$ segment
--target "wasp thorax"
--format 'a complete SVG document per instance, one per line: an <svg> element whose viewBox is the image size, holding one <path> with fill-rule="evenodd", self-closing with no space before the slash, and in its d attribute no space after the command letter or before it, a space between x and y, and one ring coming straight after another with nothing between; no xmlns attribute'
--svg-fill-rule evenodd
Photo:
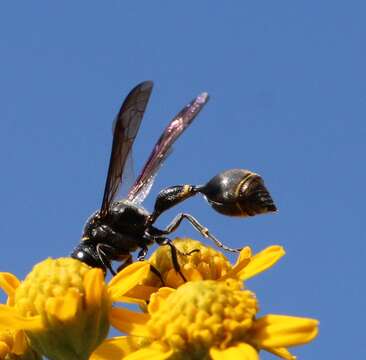
<svg viewBox="0 0 366 360"><path fill-rule="evenodd" d="M258 214L276 211L276 207L267 189L264 184L263 179L257 174L248 170L240 169L233 169L222 172L213 178L205 185L198 190L204 194L209 203L214 209L220 213L231 216L253 216Z"/></svg>
<svg viewBox="0 0 366 360"><path fill-rule="evenodd" d="M93 237L92 233L94 228L99 224L100 216L100 212L98 211L96 211L90 215L88 219L87 219L83 229L82 238L84 240L89 239Z"/></svg>

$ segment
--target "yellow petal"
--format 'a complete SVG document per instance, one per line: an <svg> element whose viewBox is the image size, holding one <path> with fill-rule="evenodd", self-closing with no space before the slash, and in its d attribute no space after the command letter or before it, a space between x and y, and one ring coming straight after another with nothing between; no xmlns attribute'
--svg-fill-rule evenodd
<svg viewBox="0 0 366 360"><path fill-rule="evenodd" d="M123 358L128 354L135 350L130 346L130 342L128 341L128 337L122 336L124 337L117 337L108 339L103 342L93 353L89 360L119 360Z"/></svg>
<svg viewBox="0 0 366 360"><path fill-rule="evenodd" d="M157 295L160 297L158 298L164 299L168 298L170 295L176 291L175 289L168 287L161 287L158 292Z"/></svg>
<svg viewBox="0 0 366 360"><path fill-rule="evenodd" d="M145 323L149 320L150 316L144 313L139 313L122 308L112 308L110 312L110 323L116 328L122 332L133 335L138 336L149 336L148 330Z"/></svg>
<svg viewBox="0 0 366 360"><path fill-rule="evenodd" d="M40 330L44 328L42 323L41 316L25 317L21 316L16 310L15 308L0 304L0 329L25 330Z"/></svg>
<svg viewBox="0 0 366 360"><path fill-rule="evenodd" d="M178 288L180 285L184 284L184 280L183 279L179 273L174 270L176 269L171 269L167 271L167 272L164 279L165 281L165 283L174 288ZM183 272L184 274L184 271Z"/></svg>
<svg viewBox="0 0 366 360"><path fill-rule="evenodd" d="M201 272L196 269L192 268L188 268L190 269L184 269L182 270L185 277L186 277L187 281L198 281L203 280L203 276L202 276Z"/></svg>
<svg viewBox="0 0 366 360"><path fill-rule="evenodd" d="M8 305L13 305L15 291L20 284L20 282L16 276L10 273L5 272L1 272L0 275L0 286L4 291L7 295L9 299L8 300Z"/></svg>
<svg viewBox="0 0 366 360"><path fill-rule="evenodd" d="M12 352L18 355L20 355L24 353L27 349L28 348L28 344L24 333L23 331L17 331L14 335L14 342Z"/></svg>
<svg viewBox="0 0 366 360"><path fill-rule="evenodd" d="M0 359L5 359L7 354L11 351L11 350L7 344L5 342L1 341L0 342Z"/></svg>
<svg viewBox="0 0 366 360"><path fill-rule="evenodd" d="M224 280L228 278L235 278L240 277L240 275L251 261L251 251L250 247L246 247L241 250L241 251L237 260L235 264L229 272L222 277L221 276L220 280Z"/></svg>
<svg viewBox="0 0 366 360"><path fill-rule="evenodd" d="M125 297L132 298L129 302L134 302L133 299L139 299L145 301L149 300L151 294L159 290L158 289L158 288L152 286L142 285L136 285L136 286L125 294L126 296L120 298L122 299L121 301L125 302Z"/></svg>
<svg viewBox="0 0 366 360"><path fill-rule="evenodd" d="M284 251L283 247L275 245L276 246L271 246L258 253L252 257L249 263L243 270L239 272L239 276L242 280L246 280L266 270L274 265L279 259L285 255L285 251Z"/></svg>
<svg viewBox="0 0 366 360"><path fill-rule="evenodd" d="M296 356L292 355L286 348L265 348L266 351L270 352L279 357L286 360L296 360Z"/></svg>
<svg viewBox="0 0 366 360"><path fill-rule="evenodd" d="M138 305L142 308L146 308L147 302L147 300L144 300L133 297L125 296L121 296L120 298L119 296L118 302L126 303L130 304L134 304Z"/></svg>
<svg viewBox="0 0 366 360"><path fill-rule="evenodd" d="M165 301L168 297L171 294L177 290L171 288L165 287L162 288L160 288L158 292L151 296L150 302L148 306L148 312L151 314L158 311L165 302Z"/></svg>
<svg viewBox="0 0 366 360"><path fill-rule="evenodd" d="M253 347L248 344L243 343L235 346L230 347L226 349L210 348L210 355L213 360L234 360L238 359L243 360L260 360L257 351Z"/></svg>
<svg viewBox="0 0 366 360"><path fill-rule="evenodd" d="M251 340L261 348L277 348L293 346L308 343L316 337L318 332L318 321L313 319L271 314L256 320L251 330L252 334Z"/></svg>
<svg viewBox="0 0 366 360"><path fill-rule="evenodd" d="M104 275L102 269L94 268L87 272L85 276L83 281L85 290L85 302L87 307L91 306L92 307L101 307L101 302L104 297L105 285L104 279Z"/></svg>
<svg viewBox="0 0 366 360"><path fill-rule="evenodd" d="M145 359L154 360L164 360L169 358L173 353L173 351L169 349L166 349L159 344L157 343L156 343L151 344L151 345L132 353L124 358L124 360L147 360Z"/></svg>
<svg viewBox="0 0 366 360"><path fill-rule="evenodd" d="M148 274L150 270L150 266L148 262L142 261L131 264L122 270L109 282L108 289L112 301L118 301L120 297L124 295L134 287L140 283Z"/></svg>
<svg viewBox="0 0 366 360"><path fill-rule="evenodd" d="M252 255L251 248L249 247L244 247L240 252L239 256L236 262L233 267L234 268L242 267L241 266L242 263L247 261L251 259Z"/></svg>
<svg viewBox="0 0 366 360"><path fill-rule="evenodd" d="M77 311L80 305L81 299L80 295L75 289L70 289L66 295L58 297L52 298L48 298L45 307L48 314L56 318L61 321L66 321L74 319L76 316ZM74 290L76 291L70 291Z"/></svg>

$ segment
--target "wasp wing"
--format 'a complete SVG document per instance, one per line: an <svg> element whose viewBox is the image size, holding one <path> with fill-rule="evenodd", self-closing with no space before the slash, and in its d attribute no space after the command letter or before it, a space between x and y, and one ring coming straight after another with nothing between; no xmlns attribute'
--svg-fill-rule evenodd
<svg viewBox="0 0 366 360"><path fill-rule="evenodd" d="M108 213L110 205L118 191L121 183L123 171L127 160L131 152L131 149L141 123L142 118L152 91L153 84L150 80L141 83L132 89L124 101L117 116L114 127L112 148L107 177L100 214L104 216Z"/></svg>
<svg viewBox="0 0 366 360"><path fill-rule="evenodd" d="M209 98L208 93L202 93L182 109L173 119L168 125L158 140L143 169L128 194L128 199L136 203L141 203L147 196L152 186L154 180L159 169L170 152L171 152L173 144L177 139L192 122L207 102Z"/></svg>

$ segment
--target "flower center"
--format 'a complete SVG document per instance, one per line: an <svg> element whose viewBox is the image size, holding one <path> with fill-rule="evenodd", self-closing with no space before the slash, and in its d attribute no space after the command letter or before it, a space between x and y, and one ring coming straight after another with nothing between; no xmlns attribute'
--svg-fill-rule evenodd
<svg viewBox="0 0 366 360"><path fill-rule="evenodd" d="M100 277L102 271L98 269L92 269L80 261L70 258L62 258L58 259L48 259L36 265L16 290L14 306L23 317L30 318L40 316L42 321L42 329L26 329L25 333L33 349L49 358L55 359L82 360L89 359L90 355L95 349L107 336L109 328L109 311L111 304L104 280Z"/></svg>
<svg viewBox="0 0 366 360"><path fill-rule="evenodd" d="M178 256L178 261L182 272L183 272L189 280L193 270L200 274L201 279L206 280L216 280L220 278L230 271L232 267L227 258L220 252L214 249L204 245L198 241L187 238L174 239L174 244L179 251ZM152 256L149 261L160 273L164 280L164 285L175 288L184 283L179 274L176 274L171 257L171 251L169 247L163 246L157 249ZM161 285L159 280L153 273L144 281L144 285L157 286Z"/></svg>
<svg viewBox="0 0 366 360"><path fill-rule="evenodd" d="M221 282L208 280L204 281L189 282L181 286L164 301L155 311L151 311L151 318L147 324L152 337L169 345L172 349L204 354L212 346L224 348L229 344L245 339L247 331L251 328L257 309L257 302L254 294L247 290L241 290L241 284L233 279ZM151 309L154 305L154 300L152 299Z"/></svg>
<svg viewBox="0 0 366 360"><path fill-rule="evenodd" d="M64 296L71 288L83 295L84 292L83 283L83 278L85 274L90 268L82 262L69 258L62 258L58 259L48 259L36 265L17 289L15 296L15 306L20 312L24 316L44 315L46 300L53 297Z"/></svg>

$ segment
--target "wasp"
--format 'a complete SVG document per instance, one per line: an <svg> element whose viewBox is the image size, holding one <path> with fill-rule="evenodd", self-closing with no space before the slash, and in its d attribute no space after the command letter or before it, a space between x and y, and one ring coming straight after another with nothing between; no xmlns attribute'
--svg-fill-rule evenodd
<svg viewBox="0 0 366 360"><path fill-rule="evenodd" d="M145 81L133 88L124 101L115 120L112 147L109 165L101 207L89 217L84 227L81 241L70 256L93 267L97 267L115 274L111 264L113 260L121 263L120 269L132 262L132 253L139 249L137 260L145 259L149 246L154 243L170 246L174 268L185 279L179 268L177 257L178 251L168 236L176 230L185 218L202 236L213 241L218 246L228 251L237 251L241 249L232 249L223 244L193 216L187 213L179 213L165 229L158 229L154 224L160 215L174 206L199 193L204 196L213 209L222 214L230 216L249 216L276 211L276 207L261 177L256 173L242 169L233 169L222 172L203 185L178 185L169 187L160 191L156 199L153 212L148 212L142 205L152 186L156 175L172 149L172 145L191 123L209 100L208 93L202 93L182 109L167 126L158 140L140 174L129 189L126 199L116 199L132 150L133 145L152 91L153 85L152 81Z"/></svg>

